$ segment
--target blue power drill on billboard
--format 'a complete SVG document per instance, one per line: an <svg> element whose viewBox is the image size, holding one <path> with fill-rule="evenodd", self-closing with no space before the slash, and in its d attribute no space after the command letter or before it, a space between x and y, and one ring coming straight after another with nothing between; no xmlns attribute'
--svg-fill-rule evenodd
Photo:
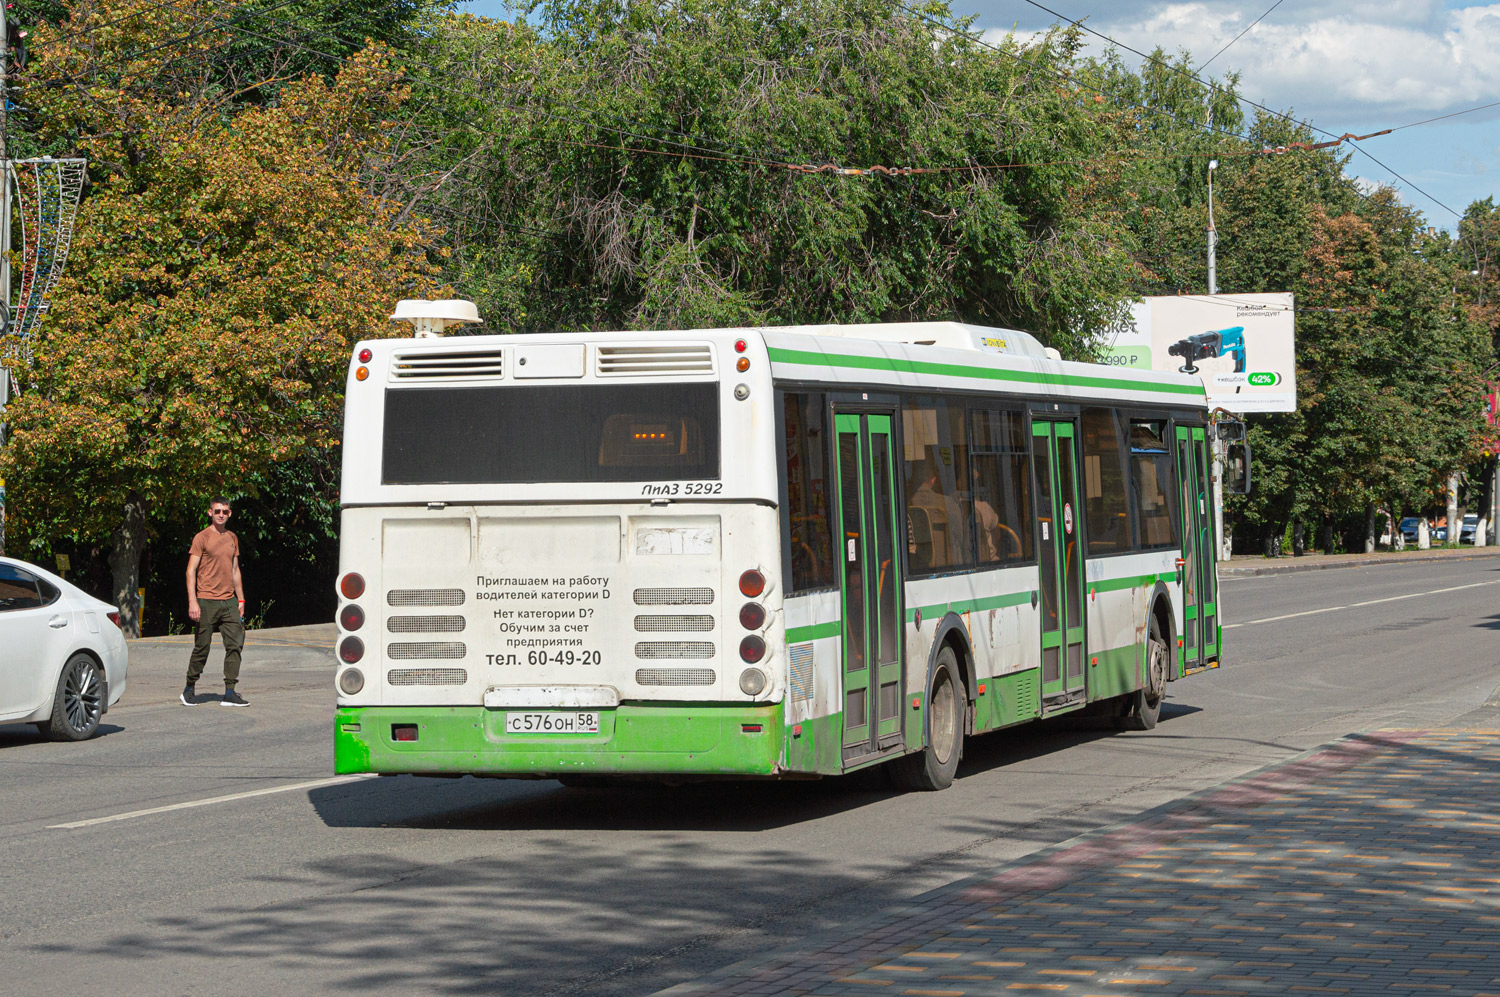
<svg viewBox="0 0 1500 997"><path fill-rule="evenodd" d="M1227 328L1191 335L1180 340L1168 348L1169 355L1180 357L1184 361L1178 370L1188 374L1198 373L1196 360L1224 356L1234 358L1234 373L1244 373L1247 369L1247 360L1243 326L1232 326Z"/></svg>

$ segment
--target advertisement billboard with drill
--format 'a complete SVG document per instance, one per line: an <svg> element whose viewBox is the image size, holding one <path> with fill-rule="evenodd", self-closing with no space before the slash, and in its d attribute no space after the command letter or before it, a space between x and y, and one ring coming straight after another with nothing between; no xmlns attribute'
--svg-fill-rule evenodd
<svg viewBox="0 0 1500 997"><path fill-rule="evenodd" d="M1131 307L1131 321L1106 340L1104 362L1126 367L1197 374L1203 379L1211 405L1236 413L1295 411L1296 398L1293 294L1287 293L1254 293L1144 298Z"/></svg>

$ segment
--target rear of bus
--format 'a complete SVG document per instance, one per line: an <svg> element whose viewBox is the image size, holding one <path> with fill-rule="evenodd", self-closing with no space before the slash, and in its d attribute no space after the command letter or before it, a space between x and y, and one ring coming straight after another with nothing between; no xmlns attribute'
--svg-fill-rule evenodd
<svg viewBox="0 0 1500 997"><path fill-rule="evenodd" d="M337 771L551 777L577 775L774 775L782 766L784 676L772 393L765 347L755 334L706 332L436 338L371 341L356 346L347 387L343 464L335 755Z"/></svg>

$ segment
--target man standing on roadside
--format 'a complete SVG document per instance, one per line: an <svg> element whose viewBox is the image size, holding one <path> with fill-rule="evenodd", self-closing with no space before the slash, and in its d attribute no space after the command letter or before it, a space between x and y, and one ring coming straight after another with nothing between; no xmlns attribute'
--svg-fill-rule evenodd
<svg viewBox="0 0 1500 997"><path fill-rule="evenodd" d="M186 706L196 705L195 686L207 663L213 632L219 630L225 651L224 666L225 691L220 702L223 706L249 706L235 689L240 667L244 636L242 616L245 604L238 554L237 536L226 528L232 510L227 499L217 495L210 502L211 524L193 538L186 574L189 616L196 624L195 640L189 663L185 687L179 700Z"/></svg>

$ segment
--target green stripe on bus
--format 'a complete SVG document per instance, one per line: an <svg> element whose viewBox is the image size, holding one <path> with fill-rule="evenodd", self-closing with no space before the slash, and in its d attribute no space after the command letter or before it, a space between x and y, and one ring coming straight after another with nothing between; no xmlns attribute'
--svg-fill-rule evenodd
<svg viewBox="0 0 1500 997"><path fill-rule="evenodd" d="M997 381L1009 381L1032 384L1062 384L1076 387L1107 388L1203 396L1205 392L1201 385L1167 384L1145 381L1067 374L1053 375L1041 373L879 357L819 353L768 347L768 353L773 363L883 370Z"/></svg>
<svg viewBox="0 0 1500 997"><path fill-rule="evenodd" d="M1159 581L1170 583L1175 581L1176 573L1163 573L1159 574L1150 574L1090 582L1088 587L1092 590L1098 592L1114 591L1154 585Z"/></svg>
<svg viewBox="0 0 1500 997"><path fill-rule="evenodd" d="M1030 603L1033 597L1033 590L974 600L941 603L923 607L909 608L906 613L907 622L915 622L916 613L920 612L929 619L933 618L934 614L959 613L1005 608Z"/></svg>
<svg viewBox="0 0 1500 997"><path fill-rule="evenodd" d="M841 621L834 621L793 628L787 628L786 637L788 643L797 643L838 636L841 631Z"/></svg>

